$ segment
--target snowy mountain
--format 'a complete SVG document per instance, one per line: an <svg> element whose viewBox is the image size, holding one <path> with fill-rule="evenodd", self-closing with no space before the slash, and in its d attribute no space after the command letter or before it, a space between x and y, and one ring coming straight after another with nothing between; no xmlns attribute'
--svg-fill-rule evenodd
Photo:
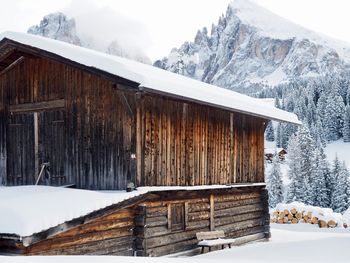
<svg viewBox="0 0 350 263"><path fill-rule="evenodd" d="M85 47L104 52L110 54L128 58L147 64L151 64L151 60L145 55L140 51L130 50L130 48L120 45L117 39L113 41L106 46L97 45L93 35L89 36L83 35L79 33L76 27L76 23L74 18L68 18L64 13L59 12L46 15L42 20L39 25L33 26L28 29L28 33L38 35L70 43L76 45Z"/></svg>
<svg viewBox="0 0 350 263"><path fill-rule="evenodd" d="M248 93L253 90L244 90L237 88L250 86L254 91L254 85L261 89L262 86L273 85L293 79L303 77L311 77L339 72L347 68L350 61L350 45L310 31L276 15L254 3L246 0L235 0L228 7L225 15L221 16L217 24L212 26L210 34L206 28L198 31L193 42L185 42L180 48L174 48L168 56L155 62L154 65L161 68L226 88L231 88Z"/></svg>

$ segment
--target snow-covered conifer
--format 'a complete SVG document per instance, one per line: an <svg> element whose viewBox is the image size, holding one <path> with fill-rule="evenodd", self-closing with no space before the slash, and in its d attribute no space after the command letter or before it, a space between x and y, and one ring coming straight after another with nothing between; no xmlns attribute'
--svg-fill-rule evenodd
<svg viewBox="0 0 350 263"><path fill-rule="evenodd" d="M326 178L329 172L328 164L322 146L318 145L315 151L315 158L313 164L313 168L311 176L309 191L309 195L312 199L312 205L322 207L328 207L329 205L328 188L327 190Z"/></svg>
<svg viewBox="0 0 350 263"><path fill-rule="evenodd" d="M273 159L272 163L272 167L266 179L267 186L269 198L269 205L270 207L274 207L279 203L283 202L283 183L281 177L281 173L278 154L276 153L274 158Z"/></svg>
<svg viewBox="0 0 350 263"><path fill-rule="evenodd" d="M344 142L350 142L350 105L347 105L345 110L344 117L344 121L343 134L343 138Z"/></svg>
<svg viewBox="0 0 350 263"><path fill-rule="evenodd" d="M265 131L265 139L268 141L275 141L274 129L272 123L272 121L268 121L270 122L268 123Z"/></svg>
<svg viewBox="0 0 350 263"><path fill-rule="evenodd" d="M333 167L331 173L332 173L332 177L334 181L334 186L331 198L331 208L336 212L341 212L345 211L348 207L347 187L348 173L345 167L340 162L338 158L339 157L336 157L333 163Z"/></svg>

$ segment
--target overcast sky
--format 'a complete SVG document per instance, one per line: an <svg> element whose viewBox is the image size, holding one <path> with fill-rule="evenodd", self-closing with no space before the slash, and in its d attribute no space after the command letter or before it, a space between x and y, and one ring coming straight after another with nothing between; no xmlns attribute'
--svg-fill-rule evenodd
<svg viewBox="0 0 350 263"><path fill-rule="evenodd" d="M185 41L192 41L198 29L205 27L210 28L212 23L216 23L220 15L225 12L227 5L232 0L0 0L0 31L8 30L25 32L31 25L38 24L43 16L51 12L62 11L71 16L78 17L77 24L83 31L93 32L98 38L109 40L116 36L123 42L129 43L137 48L141 46L146 54L153 60L160 58L168 54L172 47L177 47ZM350 21L350 0L252 0L278 14L308 28L345 41L350 42L350 33L349 29Z"/></svg>

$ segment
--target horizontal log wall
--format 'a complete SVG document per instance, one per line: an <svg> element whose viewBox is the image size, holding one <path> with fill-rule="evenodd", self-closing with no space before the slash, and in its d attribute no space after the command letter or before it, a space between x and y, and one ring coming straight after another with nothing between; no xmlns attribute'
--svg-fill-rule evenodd
<svg viewBox="0 0 350 263"><path fill-rule="evenodd" d="M259 239L265 239L270 237L267 191L261 188L254 188L228 189L201 191L185 191L155 192L145 197L147 201L135 204L130 207L104 215L102 214L96 218L50 237L46 238L45 233L38 233L31 239L37 242L27 247L23 246L19 240L0 240L0 252L14 253L30 255L119 255L160 256L192 249L197 247L196 233L204 231L223 230L226 237L237 238L237 245ZM173 226L173 207L183 207L182 227Z"/></svg>
<svg viewBox="0 0 350 263"><path fill-rule="evenodd" d="M137 141L138 149L137 153L138 165L138 185L146 186L151 185L192 185L227 184L249 182L263 182L264 167L263 162L263 133L264 129L262 119L247 116L196 104L186 103L158 97L145 96L139 103L137 119Z"/></svg>
<svg viewBox="0 0 350 263"><path fill-rule="evenodd" d="M24 254L29 255L127 255L132 256L134 249L133 247L134 241L133 233L134 223L133 219L134 213L133 209L124 209L106 216L101 217L94 220L92 222L86 223L57 235L43 241L39 242L24 249Z"/></svg>
<svg viewBox="0 0 350 263"><path fill-rule="evenodd" d="M264 194L265 190L253 190L255 191L235 192L220 194L212 194L213 198L213 207L210 206L210 193L198 193L197 197L176 199L176 194L174 191L172 200L160 201L153 201L145 202L136 209L135 224L135 247L137 255L148 256L161 256L191 249L196 247L198 241L196 238L196 232L215 230L224 230L226 237L232 237L236 238L261 233L256 238L263 238L268 237L269 231L269 223L267 203L264 203ZM169 226L169 213L168 208L169 204L184 204L185 208L185 226L183 230L172 230Z"/></svg>
<svg viewBox="0 0 350 263"><path fill-rule="evenodd" d="M268 209L263 199L264 191L262 192L245 193L240 195L234 195L230 196L224 195L215 196L214 201L215 206L214 213L215 230L222 230L225 232L226 236L234 238L260 233L264 233L269 231L268 227L269 221Z"/></svg>

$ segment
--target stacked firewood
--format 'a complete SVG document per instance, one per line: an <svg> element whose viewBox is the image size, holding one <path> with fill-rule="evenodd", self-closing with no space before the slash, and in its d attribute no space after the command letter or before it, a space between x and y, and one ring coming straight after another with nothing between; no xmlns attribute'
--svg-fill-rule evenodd
<svg viewBox="0 0 350 263"><path fill-rule="evenodd" d="M284 224L290 224L305 223L318 225L321 228L347 227L347 222L343 219L342 215L338 213L334 213L331 209L309 206L303 204L298 202L294 202L290 204L280 204L274 209L270 210L271 223Z"/></svg>

